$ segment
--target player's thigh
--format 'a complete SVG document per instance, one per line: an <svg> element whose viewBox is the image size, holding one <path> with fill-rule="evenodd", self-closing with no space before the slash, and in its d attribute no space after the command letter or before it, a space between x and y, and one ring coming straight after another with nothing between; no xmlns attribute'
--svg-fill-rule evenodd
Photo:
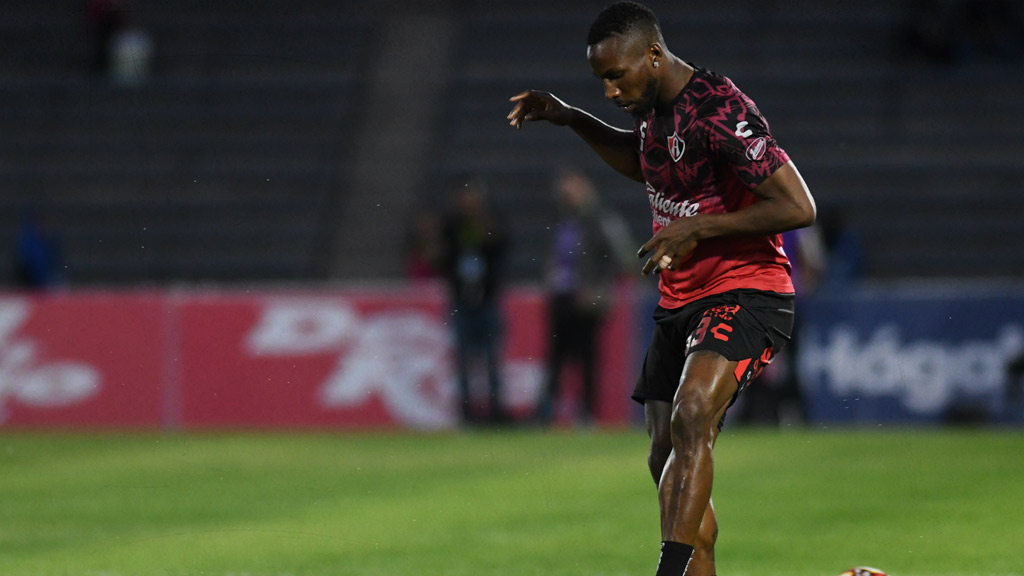
<svg viewBox="0 0 1024 576"><path fill-rule="evenodd" d="M673 403L673 415L693 424L713 424L717 423L733 400L738 390L738 382L735 375L738 362L727 358L720 353L710 350L700 350L690 354L686 360L677 393Z"/></svg>

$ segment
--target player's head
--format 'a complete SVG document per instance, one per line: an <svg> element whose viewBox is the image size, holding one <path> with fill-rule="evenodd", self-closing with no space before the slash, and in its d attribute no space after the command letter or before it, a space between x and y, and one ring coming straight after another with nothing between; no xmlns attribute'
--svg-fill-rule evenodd
<svg viewBox="0 0 1024 576"><path fill-rule="evenodd" d="M606 97L627 112L640 113L653 107L659 86L657 70L660 62L668 54L657 18L649 8L635 2L616 2L601 12L591 26L587 40L588 47L587 56L593 71L604 83Z"/></svg>

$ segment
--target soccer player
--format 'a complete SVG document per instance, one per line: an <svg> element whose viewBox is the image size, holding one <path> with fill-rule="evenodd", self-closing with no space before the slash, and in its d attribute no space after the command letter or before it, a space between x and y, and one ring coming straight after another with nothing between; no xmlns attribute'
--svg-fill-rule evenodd
<svg viewBox="0 0 1024 576"><path fill-rule="evenodd" d="M515 104L507 118L514 127L541 120L573 129L606 163L629 178L645 184L652 212L654 236L640 247L639 258L649 255L640 272L659 275L660 303L654 314L656 327L632 398L644 405L646 425L651 441L648 464L659 490L662 543L656 576L702 576L715 574L714 553L717 525L712 504L712 450L727 408L788 339L793 325L793 290L789 262L782 248L781 232L811 225L817 212L811 194L788 155L778 146L757 107L729 79L684 61L669 51L654 13L635 2L617 2L600 13L589 30L587 56L591 69L603 84L606 97L633 117L633 130L618 129L544 91L527 90L510 98Z"/></svg>

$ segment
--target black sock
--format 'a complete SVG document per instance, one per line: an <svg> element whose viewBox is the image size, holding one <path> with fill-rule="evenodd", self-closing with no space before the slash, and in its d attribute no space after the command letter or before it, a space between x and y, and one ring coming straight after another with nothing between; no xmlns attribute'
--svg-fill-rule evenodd
<svg viewBox="0 0 1024 576"><path fill-rule="evenodd" d="M656 576L684 576L694 550L692 546L681 543L669 541L663 541L661 545L661 553Z"/></svg>

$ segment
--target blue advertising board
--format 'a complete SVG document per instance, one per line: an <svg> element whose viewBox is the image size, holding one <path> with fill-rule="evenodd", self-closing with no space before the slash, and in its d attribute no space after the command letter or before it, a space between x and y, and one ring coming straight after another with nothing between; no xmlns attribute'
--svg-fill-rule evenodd
<svg viewBox="0 0 1024 576"><path fill-rule="evenodd" d="M799 301L797 314L800 324L798 365L808 416L816 422L950 422L955 421L1024 422L1019 377L1011 377L1010 364L1024 353L1024 288L939 288L920 287L860 290L831 295L818 295Z"/></svg>

